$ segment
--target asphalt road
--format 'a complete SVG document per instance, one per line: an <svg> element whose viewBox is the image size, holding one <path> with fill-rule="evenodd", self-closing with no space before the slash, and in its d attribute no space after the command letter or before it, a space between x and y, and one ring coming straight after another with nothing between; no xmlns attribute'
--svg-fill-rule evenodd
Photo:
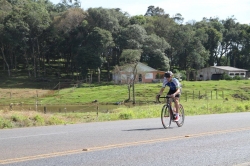
<svg viewBox="0 0 250 166"><path fill-rule="evenodd" d="M163 129L160 118L135 120L130 120L107 122L86 123L84 124L38 127L14 129L6 129L0 130L0 165L25 166L75 166L84 165L91 166L120 165L133 166L158 165L203 166L220 166L246 166L250 165L250 112L245 113L239 113L195 116L186 116L184 127L178 127L174 123L170 129Z"/></svg>

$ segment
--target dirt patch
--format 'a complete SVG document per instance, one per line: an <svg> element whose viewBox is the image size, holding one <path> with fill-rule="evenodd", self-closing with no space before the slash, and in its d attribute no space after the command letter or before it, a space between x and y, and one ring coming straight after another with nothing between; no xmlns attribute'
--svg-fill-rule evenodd
<svg viewBox="0 0 250 166"><path fill-rule="evenodd" d="M27 98L38 97L36 96L40 97L43 96L51 91L52 90L48 90L34 89L4 89L0 88L1 94L1 98Z"/></svg>

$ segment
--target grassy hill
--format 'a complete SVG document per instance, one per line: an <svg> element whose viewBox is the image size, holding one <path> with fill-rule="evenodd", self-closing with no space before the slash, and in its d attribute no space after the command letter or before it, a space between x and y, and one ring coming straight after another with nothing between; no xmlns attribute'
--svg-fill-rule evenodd
<svg viewBox="0 0 250 166"><path fill-rule="evenodd" d="M41 88L50 84L53 87L58 84L58 80L53 82L37 82L25 79L19 79L15 79L2 81L0 85L1 90L0 105L6 105L13 103L33 104L35 100L44 104L66 104L70 105L79 104L88 104L95 100L98 100L99 104L111 104L128 100L128 89L127 85L118 85L96 84L90 84L84 83L77 87L73 84L69 84L69 88L53 90L46 88ZM224 100L232 102L239 100L250 100L250 80L235 80L229 81L222 80L218 81L182 81L182 94L181 101L200 100ZM136 103L153 103L155 100L155 96L161 87L161 83L153 83L149 84L135 84L135 97ZM131 89L131 101L132 99L132 87ZM167 92L166 88L165 92Z"/></svg>

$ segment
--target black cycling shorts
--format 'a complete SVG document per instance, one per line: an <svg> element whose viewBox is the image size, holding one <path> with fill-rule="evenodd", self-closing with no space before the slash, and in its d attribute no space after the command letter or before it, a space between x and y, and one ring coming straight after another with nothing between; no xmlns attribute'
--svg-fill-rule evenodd
<svg viewBox="0 0 250 166"><path fill-rule="evenodd" d="M168 91L167 95L171 95L175 93L177 91L175 90L169 90L169 93ZM178 97L179 98L180 97L180 93L179 93L174 97Z"/></svg>

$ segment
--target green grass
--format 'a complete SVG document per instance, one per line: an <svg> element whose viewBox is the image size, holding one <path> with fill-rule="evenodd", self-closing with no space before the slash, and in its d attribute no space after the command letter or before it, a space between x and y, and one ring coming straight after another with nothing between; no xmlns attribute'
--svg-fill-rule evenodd
<svg viewBox="0 0 250 166"><path fill-rule="evenodd" d="M71 88L65 89L58 91L53 94L46 95L40 99L43 103L54 104L60 104L64 103L73 104L83 104L90 103L95 100L98 100L100 104L113 103L121 101L125 101L128 97L128 90L127 85L114 85L96 86L88 87L86 85L75 89ZM250 99L250 80L241 80L239 81L214 81L186 82L188 81L182 82L183 89L182 92L182 100L188 100L199 99L199 95L201 99L213 100L217 99L221 100L226 99L230 101L243 98ZM155 101L155 96L159 91L161 87L161 83L155 84L135 84L135 98L136 102L141 103L149 103ZM233 95L236 95L240 98L233 97ZM131 90L131 100L132 98L132 88Z"/></svg>
<svg viewBox="0 0 250 166"><path fill-rule="evenodd" d="M117 106L117 108L105 112L99 112L97 117L97 112L77 113L71 113L73 112L63 113L45 114L38 112L25 110L9 111L8 109L2 110L0 108L0 128L26 127L31 126L52 125L65 124L82 123L98 121L107 121L132 119L151 118L160 117L160 113L163 102L160 104L155 104L155 97L161 87L161 83L154 83L150 84L135 84L135 93L136 105L130 107L123 105ZM250 80L238 80L226 81L223 80L219 81L202 81L192 82L182 81L182 95L180 101L184 107L186 116L212 114L243 112L250 111ZM68 88L57 91L48 91L40 96L36 99L44 104L75 105L83 105L92 104L93 100L98 100L98 104L113 104L117 102L125 101L128 97L127 85L90 84L84 84L77 88ZM25 104L29 103L33 104L37 97L30 95L29 97L21 96L16 98L14 93L11 100L8 95L2 95L1 98L0 103L7 105L13 101L20 103L24 101ZM131 90L131 100L132 98L132 88Z"/></svg>

